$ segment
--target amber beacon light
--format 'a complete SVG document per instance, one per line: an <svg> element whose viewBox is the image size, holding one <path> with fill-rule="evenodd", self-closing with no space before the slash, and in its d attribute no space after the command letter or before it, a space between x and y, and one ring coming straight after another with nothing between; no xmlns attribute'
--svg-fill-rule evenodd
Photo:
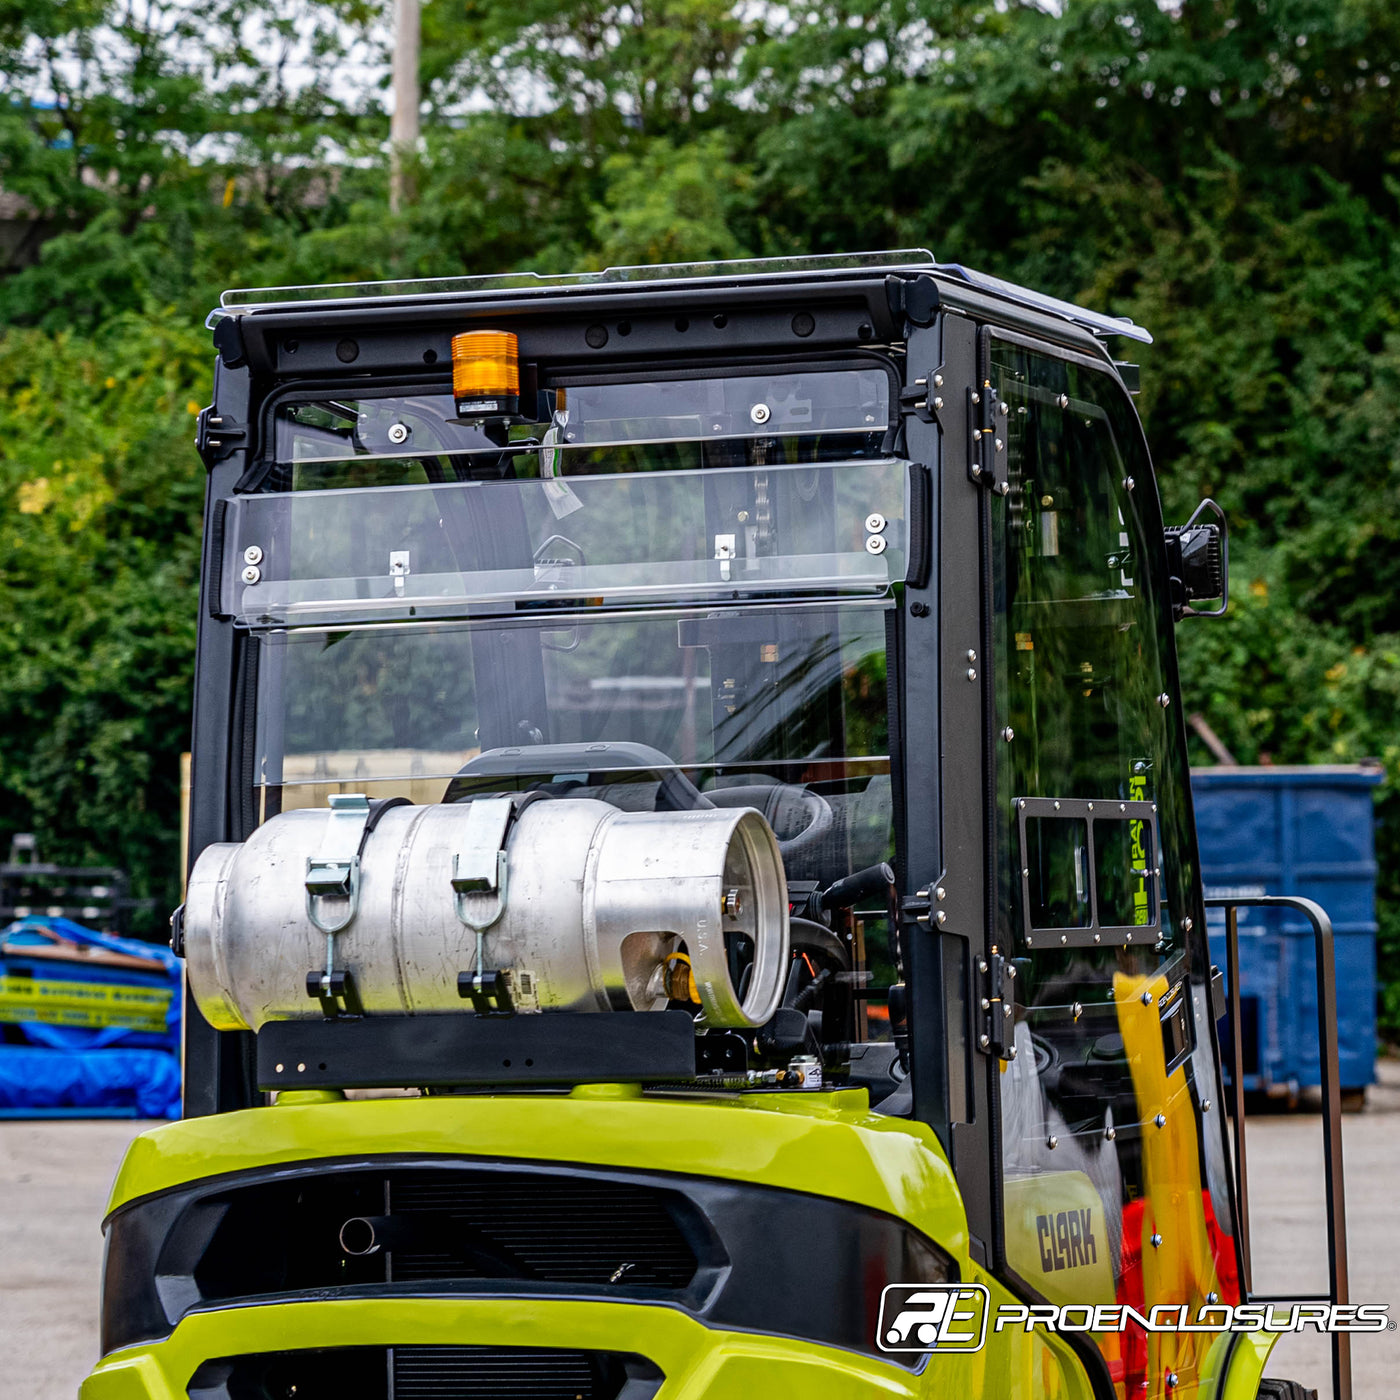
<svg viewBox="0 0 1400 1400"><path fill-rule="evenodd" d="M514 414L518 407L519 385L518 344L515 333L493 330L461 332L452 338L453 393L459 415L492 414Z"/></svg>

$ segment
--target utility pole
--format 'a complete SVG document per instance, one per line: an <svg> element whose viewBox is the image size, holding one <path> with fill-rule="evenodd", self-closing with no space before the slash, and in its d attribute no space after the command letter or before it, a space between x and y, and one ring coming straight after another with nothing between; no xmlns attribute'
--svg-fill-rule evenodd
<svg viewBox="0 0 1400 1400"><path fill-rule="evenodd" d="M390 208L393 213L399 213L405 202L412 202L414 194L405 166L416 150L420 132L419 58L421 34L419 0L394 0L394 46L392 68L394 103L391 124Z"/></svg>

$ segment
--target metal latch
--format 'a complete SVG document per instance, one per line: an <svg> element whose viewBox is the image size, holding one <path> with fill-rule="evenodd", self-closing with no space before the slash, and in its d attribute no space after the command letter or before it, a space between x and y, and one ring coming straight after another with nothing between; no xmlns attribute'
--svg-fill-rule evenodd
<svg viewBox="0 0 1400 1400"><path fill-rule="evenodd" d="M1010 489L1008 468L1007 439L1008 405L1001 400L989 379L985 379L980 387L968 389L969 459L968 475L972 481L989 487L997 494L1006 496Z"/></svg>
<svg viewBox="0 0 1400 1400"><path fill-rule="evenodd" d="M230 453L246 444L240 440L246 438L248 430L247 425L237 423L224 416L215 414L211 405L200 410L197 417L195 443L197 451L209 470Z"/></svg>
<svg viewBox="0 0 1400 1400"><path fill-rule="evenodd" d="M1014 965L994 944L988 954L977 959L978 1024L981 1028L978 1035L978 1048L1000 1060L1013 1060L1017 1057L1014 1041L1014 998L1012 985L1017 971Z"/></svg>
<svg viewBox="0 0 1400 1400"><path fill-rule="evenodd" d="M925 422L935 422L942 426L942 415L948 395L945 386L944 366L940 364L925 376L915 379L901 388L899 399L901 413L912 413Z"/></svg>
<svg viewBox="0 0 1400 1400"><path fill-rule="evenodd" d="M727 582L731 580L731 574L732 562L736 556L736 536L731 533L714 535L714 557L720 564L720 576L722 581Z"/></svg>

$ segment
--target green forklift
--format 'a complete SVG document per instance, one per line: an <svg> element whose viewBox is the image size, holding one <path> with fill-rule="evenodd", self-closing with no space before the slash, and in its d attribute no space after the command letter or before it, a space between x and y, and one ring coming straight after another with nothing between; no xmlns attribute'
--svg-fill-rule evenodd
<svg viewBox="0 0 1400 1400"><path fill-rule="evenodd" d="M1261 1379L1274 1330L1168 1326L1259 1302L1250 1268L1239 1067L1221 1059L1237 979L1210 964L1173 627L1227 603L1227 532L1213 503L1168 528L1132 396L1138 372L1109 349L1145 330L915 252L229 292L211 317L216 385L196 438L208 475L196 680L188 890L171 936L187 967L184 1119L138 1136L119 1171L107 1218L100 1350L82 1400L640 1400L977 1396L1056 1400L1303 1397L1295 1383ZM1331 1275L1325 1305L1347 1303L1330 924L1310 905L1316 935ZM1346 1335L1332 1336L1335 1400L1351 1395Z"/></svg>

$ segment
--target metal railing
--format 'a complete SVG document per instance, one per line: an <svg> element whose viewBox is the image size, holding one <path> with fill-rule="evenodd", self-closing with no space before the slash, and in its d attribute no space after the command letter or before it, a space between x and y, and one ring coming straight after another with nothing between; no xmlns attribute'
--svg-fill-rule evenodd
<svg viewBox="0 0 1400 1400"><path fill-rule="evenodd" d="M1244 1300L1265 1303L1349 1303L1346 1221L1341 1127L1334 937L1330 916L1315 901L1293 896L1245 896L1205 899L1205 907L1224 909L1227 959L1228 1009L1232 1034L1231 1092L1235 1134L1235 1176L1243 1273L1241 1283ZM1238 911L1241 906L1290 909L1302 913L1312 926L1315 944L1324 1156L1330 1295L1256 1295L1252 1287L1246 1160L1243 1049L1240 1011ZM1350 1337L1346 1332L1331 1332L1333 1400L1352 1400Z"/></svg>

